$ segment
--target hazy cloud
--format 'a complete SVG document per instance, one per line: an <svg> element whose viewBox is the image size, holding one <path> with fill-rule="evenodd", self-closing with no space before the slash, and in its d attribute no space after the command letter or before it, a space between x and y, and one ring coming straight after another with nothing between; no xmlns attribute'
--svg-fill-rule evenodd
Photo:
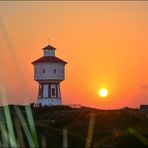
<svg viewBox="0 0 148 148"><path fill-rule="evenodd" d="M141 89L148 90L148 84L144 85L143 86L142 84Z"/></svg>

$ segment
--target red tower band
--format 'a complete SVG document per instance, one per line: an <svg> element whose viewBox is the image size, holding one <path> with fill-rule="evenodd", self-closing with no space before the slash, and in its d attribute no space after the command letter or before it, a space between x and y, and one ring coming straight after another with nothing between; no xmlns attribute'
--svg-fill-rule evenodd
<svg viewBox="0 0 148 148"><path fill-rule="evenodd" d="M38 97L41 98L56 98L54 97L59 98L60 96L60 87L59 83L40 83L39 86L39 90ZM48 93L48 96L44 96L43 94L45 93L42 93L46 91L44 90L46 89ZM52 85L56 87L54 88L50 87L53 86ZM45 88L46 86L48 89Z"/></svg>

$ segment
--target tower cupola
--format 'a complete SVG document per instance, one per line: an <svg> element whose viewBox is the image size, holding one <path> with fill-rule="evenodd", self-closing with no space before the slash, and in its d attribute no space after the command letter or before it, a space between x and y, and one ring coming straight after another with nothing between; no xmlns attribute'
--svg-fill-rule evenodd
<svg viewBox="0 0 148 148"><path fill-rule="evenodd" d="M44 56L55 56L55 52L56 48L52 47L54 46L49 45L43 48L44 52Z"/></svg>

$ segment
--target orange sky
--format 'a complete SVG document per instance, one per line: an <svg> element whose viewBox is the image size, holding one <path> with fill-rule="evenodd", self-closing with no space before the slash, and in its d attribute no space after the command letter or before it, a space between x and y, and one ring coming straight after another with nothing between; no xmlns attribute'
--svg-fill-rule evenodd
<svg viewBox="0 0 148 148"><path fill-rule="evenodd" d="M139 107L140 104L148 103L148 40L148 2L101 2L97 1L93 2L78 2L74 1L64 2L23 2L0 2L0 68L0 82L5 86L9 103L16 104L21 104L27 101L31 102L35 101L37 97L38 85L33 79L33 65L30 63L43 55L41 48L45 47L48 43L48 37L51 41L51 45L57 48L56 53L57 56L68 62L66 66L66 80L62 82L61 87L63 102L65 104L79 104L99 108L108 109L121 108L126 106L131 107ZM109 96L102 100L98 95L98 89L105 86L109 91Z"/></svg>

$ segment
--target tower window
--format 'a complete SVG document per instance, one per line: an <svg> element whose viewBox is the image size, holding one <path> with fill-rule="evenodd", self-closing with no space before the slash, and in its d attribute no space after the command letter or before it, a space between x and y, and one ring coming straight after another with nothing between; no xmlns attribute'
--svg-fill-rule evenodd
<svg viewBox="0 0 148 148"><path fill-rule="evenodd" d="M56 69L54 69L54 73L56 73Z"/></svg>
<svg viewBox="0 0 148 148"><path fill-rule="evenodd" d="M35 75L37 72L37 70L35 70Z"/></svg>
<svg viewBox="0 0 148 148"><path fill-rule="evenodd" d="M55 90L56 89L52 88L52 95L55 96L56 94L55 95Z"/></svg>
<svg viewBox="0 0 148 148"><path fill-rule="evenodd" d="M40 84L39 87L39 95L38 93L40 99L42 96L42 84Z"/></svg>
<svg viewBox="0 0 148 148"><path fill-rule="evenodd" d="M45 69L43 69L43 73L45 73Z"/></svg>

